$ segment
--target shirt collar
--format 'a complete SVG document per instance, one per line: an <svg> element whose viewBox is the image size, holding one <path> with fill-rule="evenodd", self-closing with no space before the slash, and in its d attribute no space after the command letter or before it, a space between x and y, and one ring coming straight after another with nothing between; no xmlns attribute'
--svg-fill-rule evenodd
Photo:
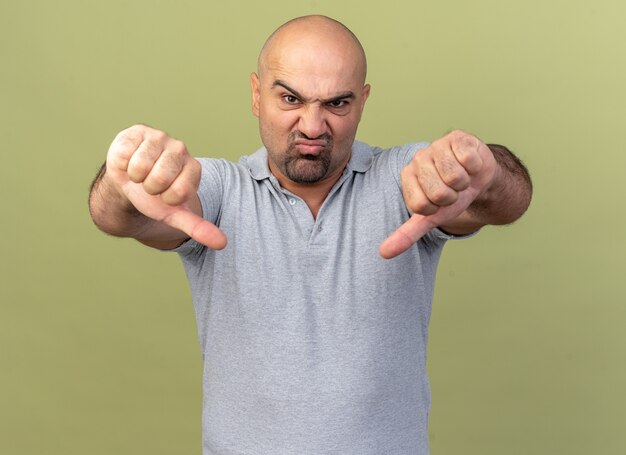
<svg viewBox="0 0 626 455"><path fill-rule="evenodd" d="M373 158L373 151L367 144L356 141L353 144L351 157L346 167L347 171L351 171L363 173L369 170L371 166ZM269 169L266 147L262 147L253 154L247 157L242 160L247 167L252 178L259 181L270 177L271 173Z"/></svg>

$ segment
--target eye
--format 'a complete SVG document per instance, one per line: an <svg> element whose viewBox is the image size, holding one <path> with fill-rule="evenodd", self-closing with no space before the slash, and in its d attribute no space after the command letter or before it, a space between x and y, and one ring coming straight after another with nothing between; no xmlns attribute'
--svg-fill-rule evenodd
<svg viewBox="0 0 626 455"><path fill-rule="evenodd" d="M287 94L282 96L283 101L284 101L288 104L293 105L298 103L299 101L297 97L293 95L289 94Z"/></svg>
<svg viewBox="0 0 626 455"><path fill-rule="evenodd" d="M327 104L328 106L336 109L346 107L348 103L348 101L344 99L336 99L338 100L333 100L328 102Z"/></svg>

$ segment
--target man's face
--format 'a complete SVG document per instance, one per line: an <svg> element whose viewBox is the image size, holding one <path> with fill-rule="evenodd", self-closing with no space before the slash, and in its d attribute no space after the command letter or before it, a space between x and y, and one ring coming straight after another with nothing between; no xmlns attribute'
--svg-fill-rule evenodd
<svg viewBox="0 0 626 455"><path fill-rule="evenodd" d="M331 51L324 55L319 55L304 48L275 53L268 58L260 76L252 73L251 80L253 96L253 112L259 119L261 138L268 151L270 169L280 180L284 177L297 184L312 184L340 175L350 158L352 146L365 102L369 94L369 85L363 85L362 76L355 68L355 63Z"/></svg>

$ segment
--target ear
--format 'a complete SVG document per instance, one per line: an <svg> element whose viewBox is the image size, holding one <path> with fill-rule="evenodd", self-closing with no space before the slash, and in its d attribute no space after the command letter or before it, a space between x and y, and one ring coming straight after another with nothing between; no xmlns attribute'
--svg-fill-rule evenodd
<svg viewBox="0 0 626 455"><path fill-rule="evenodd" d="M255 116L259 117L260 93L260 81L258 75L255 73L251 73L250 78L251 89L252 95L252 112Z"/></svg>
<svg viewBox="0 0 626 455"><path fill-rule="evenodd" d="M360 114L362 114L365 104L369 96L371 87L370 84L365 84L362 90L360 105Z"/></svg>
<svg viewBox="0 0 626 455"><path fill-rule="evenodd" d="M362 109L364 105L369 96L371 88L370 84L365 84L362 91Z"/></svg>

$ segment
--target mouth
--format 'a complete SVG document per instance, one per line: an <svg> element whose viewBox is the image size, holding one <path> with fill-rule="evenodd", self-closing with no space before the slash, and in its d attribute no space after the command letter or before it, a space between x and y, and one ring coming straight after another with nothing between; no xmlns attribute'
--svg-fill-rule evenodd
<svg viewBox="0 0 626 455"><path fill-rule="evenodd" d="M311 155L316 156L320 154L328 145L327 141L319 140L306 140L300 139L295 141L295 149L300 153L304 155Z"/></svg>

